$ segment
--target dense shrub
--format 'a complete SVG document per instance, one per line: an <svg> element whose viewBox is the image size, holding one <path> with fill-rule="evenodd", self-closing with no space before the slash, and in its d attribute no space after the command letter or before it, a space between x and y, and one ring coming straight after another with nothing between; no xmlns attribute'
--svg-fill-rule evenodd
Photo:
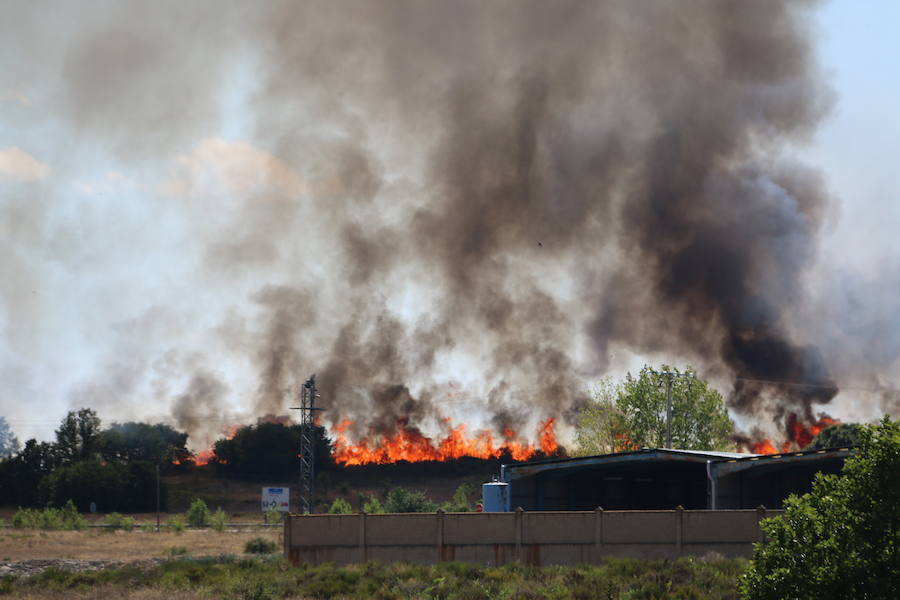
<svg viewBox="0 0 900 600"><path fill-rule="evenodd" d="M345 499L341 498L337 498L331 505L328 512L331 514L349 514L354 513L351 504Z"/></svg>
<svg viewBox="0 0 900 600"><path fill-rule="evenodd" d="M224 531L227 525L227 515L221 507L210 515L209 520L209 526L214 530L218 532Z"/></svg>
<svg viewBox="0 0 900 600"><path fill-rule="evenodd" d="M192 558L182 555L183 548L172 548L169 553L174 559L150 568L130 567L93 572L74 572L50 569L29 578L22 578L1 589L14 597L44 597L40 590L49 589L69 592L94 588L96 597L120 597L133 590L156 589L173 596L239 599L246 598L308 598L342 600L384 599L459 600L484 598L578 600L604 599L655 600L734 600L736 596L736 578L747 562L741 559L699 560L685 558L672 561L654 560L608 560L598 565L535 568L518 565L491 567L453 563L430 565L368 563L343 567L326 564L316 566L305 564L291 569L281 556L235 558L231 556Z"/></svg>
<svg viewBox="0 0 900 600"><path fill-rule="evenodd" d="M886 418L876 427L866 427L861 432L861 448L846 460L841 475L817 475L811 492L800 497L792 496L785 502L785 515L762 522L768 541L756 546L751 566L741 581L741 591L747 600L805 599L818 600L861 598L872 600L900 598L900 423Z"/></svg>
<svg viewBox="0 0 900 600"><path fill-rule="evenodd" d="M37 509L19 508L12 518L12 526L17 528L53 530L78 530L86 528L87 524L85 520L78 512L73 502L69 500L61 509L49 507L44 509Z"/></svg>
<svg viewBox="0 0 900 600"><path fill-rule="evenodd" d="M431 501L421 492L415 492L402 488L394 488L388 494L384 506L384 512L391 513L406 513L431 512L436 510L437 505Z"/></svg>
<svg viewBox="0 0 900 600"><path fill-rule="evenodd" d="M113 512L106 515L104 519L104 523L114 529L122 529L126 531L130 531L134 528L136 523L134 518L129 516L124 516L117 512Z"/></svg>
<svg viewBox="0 0 900 600"><path fill-rule="evenodd" d="M278 545L274 542L261 537L256 537L247 541L244 549L245 553L252 554L270 554L275 553L278 549Z"/></svg>
<svg viewBox="0 0 900 600"><path fill-rule="evenodd" d="M208 526L210 518L210 512L205 502L199 498L194 498L185 514L186 523L191 527L200 528Z"/></svg>
<svg viewBox="0 0 900 600"><path fill-rule="evenodd" d="M469 483L462 483L455 491L451 500L440 505L440 508L446 512L469 512L473 510L473 498L476 494L476 490L475 486Z"/></svg>
<svg viewBox="0 0 900 600"><path fill-rule="evenodd" d="M378 514L384 512L384 508L379 500L375 496L370 496L364 501L362 508L363 511L370 514Z"/></svg>
<svg viewBox="0 0 900 600"><path fill-rule="evenodd" d="M282 512L276 507L271 507L264 512L264 522L267 524L276 523L282 521Z"/></svg>

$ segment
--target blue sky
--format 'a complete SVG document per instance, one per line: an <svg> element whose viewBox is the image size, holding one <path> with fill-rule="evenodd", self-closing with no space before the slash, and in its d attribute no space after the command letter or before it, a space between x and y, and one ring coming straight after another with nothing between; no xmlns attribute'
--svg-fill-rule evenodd
<svg viewBox="0 0 900 600"><path fill-rule="evenodd" d="M842 208L832 239L826 242L832 252L840 253L842 245L852 250L845 259L860 263L896 259L900 244L894 236L900 226L900 3L889 0L830 0L821 9L819 15L818 49L822 64L836 92L836 105L816 136L808 160L824 169ZM888 247L879 247L880 243L894 244Z"/></svg>

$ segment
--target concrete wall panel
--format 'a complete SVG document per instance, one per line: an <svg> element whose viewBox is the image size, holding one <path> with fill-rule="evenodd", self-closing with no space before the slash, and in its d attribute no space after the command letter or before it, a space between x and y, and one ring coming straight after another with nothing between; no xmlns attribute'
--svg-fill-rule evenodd
<svg viewBox="0 0 900 600"><path fill-rule="evenodd" d="M595 516L593 512L534 512L522 514L523 522L522 544L561 544L586 543L593 544L595 540Z"/></svg>
<svg viewBox="0 0 900 600"><path fill-rule="evenodd" d="M496 544L514 544L516 539L516 522L514 513L449 513L444 515L444 544L460 545L471 544L491 545Z"/></svg>
<svg viewBox="0 0 900 600"><path fill-rule="evenodd" d="M594 563L607 556L646 558L673 558L686 555L701 556L713 552L727 556L750 556L753 544L760 539L757 511L686 511L638 511L503 513L365 515L291 515L286 525L285 551L293 564L330 562L345 564L371 560L384 562L405 561L428 564L444 561L459 561L490 565L499 565L517 562L534 565ZM774 516L781 511L768 511L765 516Z"/></svg>
<svg viewBox="0 0 900 600"><path fill-rule="evenodd" d="M320 546L322 540L328 540L328 546L359 545L359 517L355 515L309 515L302 519L293 518L291 522L291 543L295 546Z"/></svg>
<svg viewBox="0 0 900 600"><path fill-rule="evenodd" d="M422 513L420 514L375 514L366 516L366 537L367 545L401 546L422 545L437 545L437 515L433 513ZM348 520L353 516L347 516Z"/></svg>
<svg viewBox="0 0 900 600"><path fill-rule="evenodd" d="M683 517L683 543L717 543L740 542L748 540L754 540L758 533L757 516L755 511L725 510L721 511L706 511L690 512L686 511Z"/></svg>
<svg viewBox="0 0 900 600"><path fill-rule="evenodd" d="M664 543L674 544L676 540L676 511L605 511L603 515L603 543Z"/></svg>

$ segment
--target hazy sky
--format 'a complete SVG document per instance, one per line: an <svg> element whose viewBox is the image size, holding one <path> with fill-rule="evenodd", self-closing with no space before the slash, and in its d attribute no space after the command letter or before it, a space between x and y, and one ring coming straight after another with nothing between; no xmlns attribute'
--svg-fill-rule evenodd
<svg viewBox="0 0 900 600"><path fill-rule="evenodd" d="M94 405L106 421L130 418L167 418L180 401L201 407L189 417L213 423L212 430L254 412L239 397L258 393L257 361L239 358L254 329L267 326L263 309L277 303L278 290L260 290L260 281L314 283L327 274L327 261L343 252L313 224L313 213L300 211L286 221L277 198L361 194L375 184L392 194L418 191L412 174L423 165L391 163L393 157L409 155L410 138L393 126L390 115L360 127L360 115L334 107L332 121L296 119L299 158L282 148L275 113L267 130L249 117L262 94L253 63L242 51L244 22L238 10L216 28L204 30L206 43L221 44L223 59L212 65L195 64L194 54L167 55L165 47L154 50L154 61L141 73L118 73L104 44L82 44L73 52L65 43L126 9L103 10L103 3L46 3L42 10L21 11L22 19L5 19L0 28L0 248L6 255L0 276L0 410L20 438L48 438L67 409ZM834 203L821 236L817 262L810 270L822 307L798 315L797 324L860 305L860 318L848 320L858 336L872 335L873 354L895 358L900 350L900 302L887 282L900 282L900 3L889 0L829 0L818 9L813 30L819 61L834 92L834 105L809 143L792 149L806 163L821 170ZM875 385L896 387L895 360L885 359L883 378L839 381L845 389L829 412L843 419L872 419L884 405L866 401ZM380 163L359 158L363 174L394 168L380 183L328 170L333 156L346 162L348 150L339 144L319 147L313 141L334 129L379 148ZM383 304L411 320L422 318L422 299L434 293L425 273L392 271ZM450 381L479 394L480 347L474 338L435 359ZM147 19L148 35L190 36L199 23L187 18ZM622 349L609 360L612 376L649 359L690 361L697 356L645 355ZM242 268L229 271L190 244L191 238L216 233L217 257L241 256ZM401 219L398 208L386 201L355 213L350 226ZM106 97L104 77L136 77L135 96ZM274 242L240 239L241 226L272 230ZM564 300L573 282L559 273L543 278ZM198 352L226 339L229 357L219 362ZM75 79L93 76L92 64L102 76L63 98L60 92ZM327 288L315 301L341 311L346 300ZM327 112L314 97L306 104L266 109ZM841 344L841 329L824 327L818 343ZM585 340L573 334L572 355L590 362ZM466 420L469 404L446 402L446 413ZM153 92L174 100L174 114L153 102ZM28 2L0 0L0 8L11 15ZM237 310L222 300L222 289L246 304ZM327 258L320 267L302 261L310 252ZM138 139L123 124L132 119L142 122ZM258 271L274 253L288 258ZM171 82L162 89L141 85L142 80ZM250 213L245 205L250 202L269 203ZM183 311L168 310L187 298L191 301ZM224 405L211 401L215 394L228 398ZM210 374L189 380L186 371Z"/></svg>

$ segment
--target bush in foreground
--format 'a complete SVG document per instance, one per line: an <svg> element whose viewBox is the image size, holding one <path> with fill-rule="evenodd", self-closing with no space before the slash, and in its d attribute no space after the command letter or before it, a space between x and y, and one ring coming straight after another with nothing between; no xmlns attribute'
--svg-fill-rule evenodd
<svg viewBox="0 0 900 600"><path fill-rule="evenodd" d="M821 600L859 598L874 600L900 599L900 423L886 417L879 425L861 430L861 448L846 460L841 476L817 474L811 492L800 497L792 496L785 503L784 517L764 520L762 525L768 539L766 543L757 545L751 565L741 582L741 590L746 600Z"/></svg>
<svg viewBox="0 0 900 600"><path fill-rule="evenodd" d="M205 502L199 498L195 498L190 505L185 514L185 518L189 527L201 528L209 526L210 512Z"/></svg>
<svg viewBox="0 0 900 600"><path fill-rule="evenodd" d="M85 520L78 512L73 502L69 499L63 508L30 509L24 508L19 508L12 518L12 526L17 528L51 530L80 530L86 528L87 524Z"/></svg>
<svg viewBox="0 0 900 600"><path fill-rule="evenodd" d="M261 537L256 537L247 541L244 549L246 554L270 554L275 553L278 549L278 545L274 542Z"/></svg>
<svg viewBox="0 0 900 600"><path fill-rule="evenodd" d="M733 600L738 597L736 579L747 563L740 559L652 561L618 559L591 566L534 568L518 565L487 567L458 563L446 563L428 566L399 563L390 564L370 563L341 567L328 564L291 566L281 557L223 557L177 558L149 568L126 567L94 572L73 572L49 569L38 575L11 583L7 591L15 597L44 597L39 590L91 590L91 597L120 597L133 590L148 589L162 590L174 597L186 592L213 598L307 598L344 600L377 598L389 600L413 599L432 600L495 598L575 600L609 599L650 600Z"/></svg>
<svg viewBox="0 0 900 600"><path fill-rule="evenodd" d="M225 531L227 524L227 515L221 507L209 516L209 525L214 531L221 532Z"/></svg>
<svg viewBox="0 0 900 600"><path fill-rule="evenodd" d="M106 515L104 519L104 524L105 524L113 529L122 529L126 531L130 531L134 529L136 522L134 518L130 516L124 516L117 512L113 512Z"/></svg>

